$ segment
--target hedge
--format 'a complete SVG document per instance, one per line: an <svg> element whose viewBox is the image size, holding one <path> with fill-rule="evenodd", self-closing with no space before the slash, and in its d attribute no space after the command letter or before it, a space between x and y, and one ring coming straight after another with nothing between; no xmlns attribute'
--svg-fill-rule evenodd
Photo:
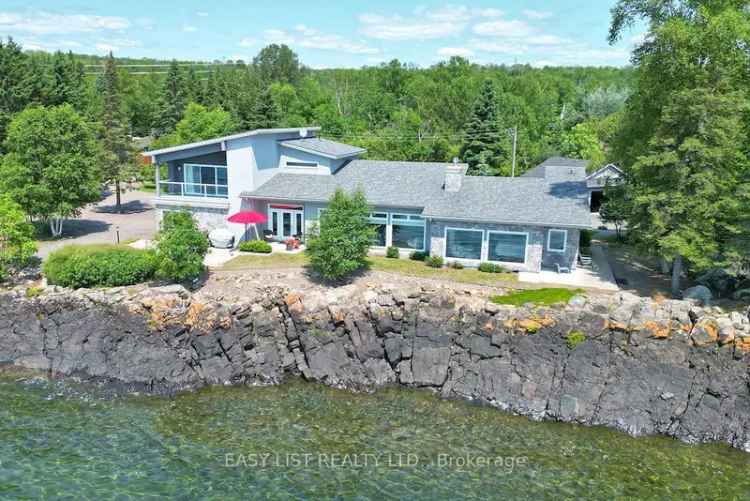
<svg viewBox="0 0 750 501"><path fill-rule="evenodd" d="M107 245L90 245L86 246L70 245L51 253L43 267L49 283L65 287L76 288L111 287L137 284L148 280L153 277L156 267L153 252L121 246Z"/></svg>
<svg viewBox="0 0 750 501"><path fill-rule="evenodd" d="M268 242L261 240L253 240L240 243L239 248L240 252L248 252L261 253L268 254L272 252L272 246Z"/></svg>

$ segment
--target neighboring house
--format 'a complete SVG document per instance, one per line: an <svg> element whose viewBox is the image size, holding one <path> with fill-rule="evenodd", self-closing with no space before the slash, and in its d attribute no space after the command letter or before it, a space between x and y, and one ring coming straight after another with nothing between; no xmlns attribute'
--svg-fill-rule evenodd
<svg viewBox="0 0 750 501"><path fill-rule="evenodd" d="M349 191L361 188L372 206L370 220L377 231L373 247L383 250L389 246L396 246L404 252L422 251L473 266L484 260L496 262L514 270L533 271L560 266L575 268L580 230L591 227L585 166L570 166L565 162L552 162L526 176L517 178L468 176L466 164L451 163L371 161L357 158L366 150L316 137L317 128L259 130L145 153L157 164L168 164L169 180L159 180L155 204L159 221L165 211L183 209L191 211L204 229L228 227L238 239L245 238L243 227L226 223L227 216L242 210L259 211L269 216L266 228L279 241L297 235L303 237L318 220L332 194L339 188Z"/></svg>
<svg viewBox="0 0 750 501"><path fill-rule="evenodd" d="M589 197L591 212L598 213L602 204L604 197L604 188L609 184L611 185L620 183L623 178L624 174L620 168L613 164L608 164L589 175L586 180L589 191Z"/></svg>

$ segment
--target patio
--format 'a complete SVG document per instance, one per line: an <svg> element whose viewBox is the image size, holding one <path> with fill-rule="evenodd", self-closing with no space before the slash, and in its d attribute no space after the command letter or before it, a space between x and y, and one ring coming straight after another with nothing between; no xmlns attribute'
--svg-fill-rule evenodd
<svg viewBox="0 0 750 501"><path fill-rule="evenodd" d="M558 273L554 271L543 270L538 273L520 272L518 277L519 281L532 284L551 284L594 289L609 291L618 291L619 289L610 266L602 249L599 245L591 245L592 263L591 268L579 267L569 273Z"/></svg>
<svg viewBox="0 0 750 501"><path fill-rule="evenodd" d="M204 260L204 264L209 268L219 268L228 262L240 256L256 256L261 259L266 258L270 258L275 255L292 255L304 253L305 246L301 245L298 249L288 251L285 244L280 242L269 242L273 251L269 254L241 252L237 248L229 249L222 249L210 247L208 252Z"/></svg>

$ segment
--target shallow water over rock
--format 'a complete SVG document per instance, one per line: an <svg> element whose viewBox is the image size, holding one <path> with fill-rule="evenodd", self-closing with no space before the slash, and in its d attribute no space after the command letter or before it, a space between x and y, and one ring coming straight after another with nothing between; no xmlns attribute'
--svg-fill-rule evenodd
<svg viewBox="0 0 750 501"><path fill-rule="evenodd" d="M575 498L742 499L750 494L750 455L723 445L690 446L666 437L633 438L608 429L547 422L541 423L465 402L436 399L429 392L403 389L383 389L374 394L356 394L296 380L274 387L213 387L171 398L137 396L110 398L103 388L8 374L0 376L0 498L140 498L144 496L213 499L324 499L334 497L341 499L547 499Z"/></svg>

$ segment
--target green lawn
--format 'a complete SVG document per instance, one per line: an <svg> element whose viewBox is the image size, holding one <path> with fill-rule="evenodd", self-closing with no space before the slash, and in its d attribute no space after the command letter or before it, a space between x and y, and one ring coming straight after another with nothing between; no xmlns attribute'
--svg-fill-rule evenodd
<svg viewBox="0 0 750 501"><path fill-rule="evenodd" d="M543 288L541 289L532 289L516 292L511 294L494 296L490 299L493 303L501 305L511 305L520 306L529 303L540 305L551 305L559 303L567 303L572 297L584 291L579 290L560 288Z"/></svg>
<svg viewBox="0 0 750 501"><path fill-rule="evenodd" d="M241 255L224 264L220 269L224 271L239 271L251 269L282 268L287 268L302 267L308 264L309 260L304 253L291 254L285 253L274 253L267 255L261 255L253 254Z"/></svg>
<svg viewBox="0 0 750 501"><path fill-rule="evenodd" d="M512 273L484 273L474 269L464 269L460 270L449 268L438 269L429 267L422 262L409 259L391 259L379 256L370 256L369 261L371 270L393 273L409 276L443 280L461 283L491 286L511 286L517 284L517 276ZM227 271L238 271L252 269L285 268L300 267L307 265L309 261L304 253L294 254L275 253L267 256L249 255L242 255L226 263L220 270Z"/></svg>

